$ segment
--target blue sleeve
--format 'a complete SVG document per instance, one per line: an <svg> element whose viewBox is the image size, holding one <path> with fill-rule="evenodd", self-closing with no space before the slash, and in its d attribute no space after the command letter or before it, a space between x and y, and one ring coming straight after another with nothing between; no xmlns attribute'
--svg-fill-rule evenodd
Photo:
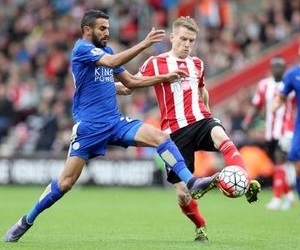
<svg viewBox="0 0 300 250"><path fill-rule="evenodd" d="M91 44L82 44L84 45L79 46L76 52L75 53L77 60L88 64L92 64L99 60L105 53L105 51L99 48L97 48Z"/></svg>
<svg viewBox="0 0 300 250"><path fill-rule="evenodd" d="M88 43L84 43L84 44L79 45L75 51L73 57L74 61L79 61L88 64L93 64L97 61L104 55L107 53L112 55L114 54L113 50L109 47L107 46L103 48L98 48L96 47L92 44ZM122 72L126 69L122 66L120 66L113 69L113 74L117 74Z"/></svg>
<svg viewBox="0 0 300 250"><path fill-rule="evenodd" d="M294 89L293 84L293 80L292 82L293 76L293 71L289 70L291 71L286 72L284 76L283 77L284 86L282 90L281 89L281 94L286 95L284 96L288 96L288 94Z"/></svg>

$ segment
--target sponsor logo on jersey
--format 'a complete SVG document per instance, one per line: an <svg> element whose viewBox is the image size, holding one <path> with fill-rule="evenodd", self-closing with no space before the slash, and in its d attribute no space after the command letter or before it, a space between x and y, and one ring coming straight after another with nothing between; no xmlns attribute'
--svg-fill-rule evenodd
<svg viewBox="0 0 300 250"><path fill-rule="evenodd" d="M198 78L196 77L187 77L189 78L184 78L180 79L175 82L171 84L171 88L172 92L177 92L184 91L197 88L198 86Z"/></svg>
<svg viewBox="0 0 300 250"><path fill-rule="evenodd" d="M180 69L185 68L186 68L186 65L184 63L180 63L179 66Z"/></svg>
<svg viewBox="0 0 300 250"><path fill-rule="evenodd" d="M98 48L93 48L90 52L95 56L104 54L105 53L102 49Z"/></svg>
<svg viewBox="0 0 300 250"><path fill-rule="evenodd" d="M97 66L99 67L95 67L95 82L114 82L113 71L113 69L101 66Z"/></svg>

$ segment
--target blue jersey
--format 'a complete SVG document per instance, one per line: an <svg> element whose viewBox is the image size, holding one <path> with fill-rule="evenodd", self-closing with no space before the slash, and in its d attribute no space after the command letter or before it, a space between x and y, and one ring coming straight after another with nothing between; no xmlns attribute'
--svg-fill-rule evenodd
<svg viewBox="0 0 300 250"><path fill-rule="evenodd" d="M284 88L281 92L283 95L288 96L290 92L294 91L296 96L297 108L297 116L294 129L294 134L292 142L291 148L288 154L288 160L293 161L299 161L300 159L300 112L299 114L300 106L300 66L295 66L288 70L285 74L283 80L284 84Z"/></svg>
<svg viewBox="0 0 300 250"><path fill-rule="evenodd" d="M108 46L101 48L97 48L90 42L83 39L79 39L74 46L71 57L71 64L75 87L75 91L73 101L73 115L75 122L85 121L92 122L114 121L119 119L120 115L116 95L116 91L114 83L114 75L122 72L126 69L119 67L113 69L103 66L97 66L96 63L105 53L113 54L113 50Z"/></svg>
<svg viewBox="0 0 300 250"><path fill-rule="evenodd" d="M283 90L281 92L283 95L287 96L293 91L295 92L297 105L297 109L299 110L300 106L300 66L297 66L293 67L286 72L283 78L284 86ZM295 130L299 130L300 128L300 114L298 111L295 125Z"/></svg>
<svg viewBox="0 0 300 250"><path fill-rule="evenodd" d="M116 95L116 91L114 83L114 74L118 74L126 70L122 67L112 68L101 66L97 66L96 63L105 53L113 54L113 50L107 46L103 48L97 48L90 42L83 39L79 39L74 46L71 57L72 70L75 86L75 91L73 101L73 114L75 122L73 129L69 154L71 156L78 156L85 160L90 159L99 155L104 155L106 150L107 145L117 145L125 147L136 145L135 138L137 131L142 124L140 120L135 120L121 116L118 106Z"/></svg>

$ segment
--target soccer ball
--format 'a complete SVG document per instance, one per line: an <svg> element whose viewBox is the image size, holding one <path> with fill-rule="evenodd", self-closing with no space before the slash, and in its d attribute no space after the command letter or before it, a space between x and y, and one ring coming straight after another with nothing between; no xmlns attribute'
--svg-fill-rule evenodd
<svg viewBox="0 0 300 250"><path fill-rule="evenodd" d="M247 172L242 168L241 167L232 165L233 166L228 166L223 169L220 173L218 178L217 185L221 192L228 197L233 198L235 198L243 196L247 191L249 187L250 181L248 177Z"/></svg>

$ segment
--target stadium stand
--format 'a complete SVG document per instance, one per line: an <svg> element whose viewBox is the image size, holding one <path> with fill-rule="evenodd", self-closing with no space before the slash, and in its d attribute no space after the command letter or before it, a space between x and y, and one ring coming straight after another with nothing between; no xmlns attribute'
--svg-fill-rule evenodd
<svg viewBox="0 0 300 250"><path fill-rule="evenodd" d="M208 83L217 84L218 76L231 75L235 72L244 70L257 63L261 55L289 41L300 30L300 4L297 0L255 1L254 7L250 0L237 1L215 0L191 1L166 0L162 1L152 0L145 1L93 0L89 1L77 0L38 0L34 1L16 0L2 0L0 6L0 156L53 156L58 157L66 153L72 126L71 113L73 86L72 78L69 73L69 53L75 39L80 36L79 20L85 10L91 8L99 8L109 13L111 20L111 43L116 51L131 45L141 38L153 26L167 29L171 20L180 15L191 15L199 22L201 32L194 52L202 58L205 64ZM130 115L156 123L157 110L155 96L152 89L136 91L131 97L123 97L119 99L123 111ZM234 122L239 127L239 119L234 118L241 116L249 103L248 96L243 93L237 95L240 102L240 110L222 110L222 117L224 124L231 132ZM154 153L148 149L131 150L113 149L107 155L112 158L149 158ZM141 62L152 53L157 54L169 46L167 39L125 66L134 73ZM244 5L252 6L243 10Z"/></svg>

